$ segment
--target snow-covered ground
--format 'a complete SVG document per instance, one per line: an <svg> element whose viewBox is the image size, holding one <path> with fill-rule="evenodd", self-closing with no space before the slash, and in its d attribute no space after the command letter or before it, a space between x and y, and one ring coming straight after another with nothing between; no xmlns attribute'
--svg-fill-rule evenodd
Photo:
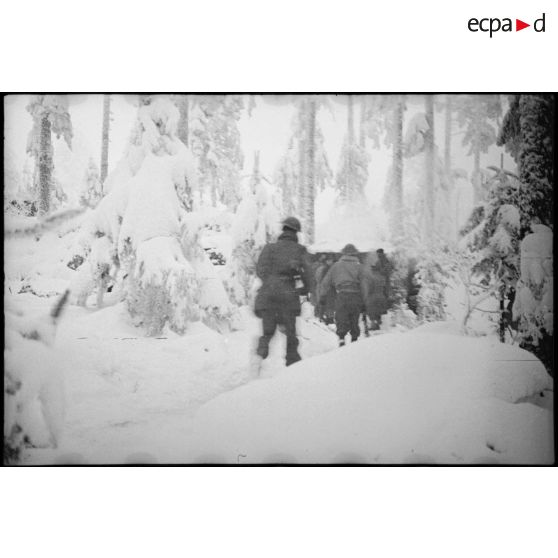
<svg viewBox="0 0 558 558"><path fill-rule="evenodd" d="M553 380L533 354L497 340L493 332L476 338L462 335L457 321L431 323L405 332L401 324L384 324L380 333L339 350L335 333L313 319L311 307L306 304L298 324L302 361L288 368L284 366L285 336L278 332L270 346L270 355L256 377L252 365L254 349L262 325L247 306L242 309L234 331L217 332L199 322L191 323L182 337L167 328L156 337L147 337L144 330L134 326L125 306L114 293L106 293L104 309L96 309L94 293L85 307L69 304L60 321L51 347L11 334L4 360L17 373L30 372L33 382L25 394L30 411L23 426L36 447L23 451L24 464L77 463L338 463L551 463L553 459ZM81 216L41 235L13 235L5 238L5 305L21 309L19 320L41 323L76 272L66 266L79 245ZM460 311L461 301L456 290L454 299L448 299L451 315ZM58 447L49 446L54 433Z"/></svg>
<svg viewBox="0 0 558 558"><path fill-rule="evenodd" d="M260 323L247 309L243 315L245 329L224 336L197 323L182 337L167 331L158 338L147 338L131 324L123 305L119 304L99 310L70 306L60 324L47 367L63 377L65 389L65 417L57 448L26 449L23 463L182 463L205 462L227 463L304 462L411 463L550 463L553 459L552 379L531 354L488 337L470 339L459 334L458 326L452 322L430 324L411 331L382 333L338 350L334 334L311 320L299 320L302 361L288 368L283 365L284 335L277 334L258 378L250 371L250 358ZM47 313L54 300L26 293L9 297L31 313ZM35 424L36 442L45 443L46 437Z"/></svg>

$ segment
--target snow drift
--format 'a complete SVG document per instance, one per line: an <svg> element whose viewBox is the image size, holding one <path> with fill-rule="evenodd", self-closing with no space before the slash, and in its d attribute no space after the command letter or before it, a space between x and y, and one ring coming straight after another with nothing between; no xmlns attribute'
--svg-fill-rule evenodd
<svg viewBox="0 0 558 558"><path fill-rule="evenodd" d="M435 323L409 332L380 335L296 364L269 380L256 381L214 399L201 408L193 426L195 437L191 445L202 455L218 456L224 462L262 463L271 461L324 463L339 462L380 463L437 463L452 464L475 463L551 463L553 459L553 433L552 412L529 402L541 394L548 400L552 397L553 382L541 363L526 351L486 338L466 338L449 329L447 323Z"/></svg>

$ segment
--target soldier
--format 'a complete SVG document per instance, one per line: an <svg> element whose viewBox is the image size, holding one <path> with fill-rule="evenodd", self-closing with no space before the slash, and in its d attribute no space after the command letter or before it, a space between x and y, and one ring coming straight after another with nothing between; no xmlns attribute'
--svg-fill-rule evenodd
<svg viewBox="0 0 558 558"><path fill-rule="evenodd" d="M283 231L276 242L265 246L257 262L256 273L262 281L262 285L256 297L255 306L256 315L262 319L263 333L259 340L256 354L263 359L267 358L269 351L269 343L278 325L283 323L287 339L286 364L288 366L302 359L297 351L298 341L296 334L296 318L301 312L300 296L308 293L310 285L310 270L307 251L305 247L298 243L297 233L302 229L299 220L293 217L288 217L283 222Z"/></svg>
<svg viewBox="0 0 558 558"><path fill-rule="evenodd" d="M334 262L334 257L330 254L323 256L322 264L318 268L315 275L317 297L317 308L318 318L328 325L334 323L335 290L332 285L328 291L324 292L321 291L321 285L324 278ZM320 302L325 299L325 303Z"/></svg>
<svg viewBox="0 0 558 558"><path fill-rule="evenodd" d="M335 319L340 346L345 345L345 337L350 331L352 343L360 336L359 317L366 299L366 280L364 270L358 259L358 252L354 245L348 243L342 250L342 256L338 262L333 265L324 278L320 286L320 295L325 303L325 293L333 286L336 292L335 313Z"/></svg>
<svg viewBox="0 0 558 558"><path fill-rule="evenodd" d="M366 259L365 263L366 267L367 295L365 298L365 304L366 310L371 322L370 330L379 330L382 316L387 311L388 305L388 300L386 294L387 283L386 276L382 273L377 251L376 253L370 253Z"/></svg>

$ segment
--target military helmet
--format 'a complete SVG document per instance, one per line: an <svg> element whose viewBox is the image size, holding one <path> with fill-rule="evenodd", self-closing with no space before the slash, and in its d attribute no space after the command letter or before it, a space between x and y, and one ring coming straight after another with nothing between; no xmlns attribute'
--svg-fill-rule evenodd
<svg viewBox="0 0 558 558"><path fill-rule="evenodd" d="M349 243L342 250L342 254L347 255L351 255L355 256L359 254L358 250L357 249L354 245Z"/></svg>
<svg viewBox="0 0 558 558"><path fill-rule="evenodd" d="M301 230L301 224L299 220L297 218L293 217L286 217L282 222L282 226L300 233Z"/></svg>

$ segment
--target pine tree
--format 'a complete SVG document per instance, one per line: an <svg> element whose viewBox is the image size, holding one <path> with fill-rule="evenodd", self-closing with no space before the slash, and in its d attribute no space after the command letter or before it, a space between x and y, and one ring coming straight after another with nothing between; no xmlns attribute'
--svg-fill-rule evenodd
<svg viewBox="0 0 558 558"><path fill-rule="evenodd" d="M279 226L283 212L281 201L281 195L276 186L269 184L261 175L259 167L259 152L255 152L253 169L250 179L250 190L242 199L236 211L231 231L234 245L230 270L230 276L227 282L228 291L232 301L240 306L250 303L255 293L256 271L256 263L263 246L268 243L274 241L279 231Z"/></svg>
<svg viewBox="0 0 558 558"><path fill-rule="evenodd" d="M392 239L397 242L404 233L405 223L403 217L404 213L403 192L404 145L403 140L403 127L404 113L406 109L405 96L401 95L385 96L376 95L371 97L367 105L367 110L365 119L366 137L371 139L375 149L379 148L382 136L386 147L390 148L392 153L392 163L389 169L384 192L384 207L389 217L389 227Z"/></svg>
<svg viewBox="0 0 558 558"><path fill-rule="evenodd" d="M498 145L504 145L518 165L521 186L520 195L521 222L523 235L529 231L532 222L539 222L549 226L553 225L552 205L549 201L553 195L553 137L552 124L554 120L555 101L552 95L539 94L541 95L511 95L509 109L505 116L498 140Z"/></svg>
<svg viewBox="0 0 558 558"><path fill-rule="evenodd" d="M178 333L184 332L191 321L202 320L211 327L221 327L230 317L230 306L224 288L199 241L200 219L190 211L189 198L183 194L196 186L196 172L193 156L175 134L180 113L167 96L143 97L138 112L138 117L126 155L107 178L112 187L93 212L84 228L88 235L89 252L86 261L79 269L101 293L107 285L107 275L115 282L115 290L120 293L136 323L142 325L149 334L158 334L166 324Z"/></svg>
<svg viewBox="0 0 558 558"><path fill-rule="evenodd" d="M28 137L27 150L35 159L35 167L36 185L39 197L38 204L39 214L44 215L49 212L51 193L53 189L53 174L54 170L53 159L52 132L58 137L62 136L71 149L72 127L68 107L68 100L66 95L34 95L26 108L33 118L33 127Z"/></svg>
<svg viewBox="0 0 558 558"><path fill-rule="evenodd" d="M434 99L432 95L425 95L425 116L427 127L424 133L424 141L425 155L424 159L425 165L425 193L424 197L425 203L424 221L425 229L425 237L428 243L432 243L434 234L435 210L435 151L434 128Z"/></svg>
<svg viewBox="0 0 558 558"><path fill-rule="evenodd" d="M98 166L93 158L90 158L87 170L86 171L84 179L84 186L80 198L80 202L83 206L93 208L96 206L102 197L102 183L100 179Z"/></svg>
<svg viewBox="0 0 558 558"><path fill-rule="evenodd" d="M316 195L332 182L332 174L324 144L324 139L317 116L319 111L327 102L322 96L299 96L287 97L288 101L294 103L296 111L293 121L293 130L286 153L279 162L274 178L274 182L281 190L283 194L283 207L287 215L295 215L300 218L303 228L303 234L309 243L314 242L315 232L314 206ZM270 103L276 102L271 99Z"/></svg>
<svg viewBox="0 0 558 558"><path fill-rule="evenodd" d="M465 95L457 97L456 108L459 127L466 129L461 145L468 147L468 154L473 156L474 168L472 176L475 204L484 199L486 193L483 189L481 173L481 154L488 152L488 148L496 142L498 122L502 112L500 95Z"/></svg>
<svg viewBox="0 0 558 558"><path fill-rule="evenodd" d="M243 164L243 156L240 145L240 134L238 128L238 122L244 106L243 99L240 95L209 95L193 97L190 116L188 136L192 150L198 159L200 177L199 182L202 199L208 197L214 207L219 202L224 204L231 210L235 210L240 200L240 174Z"/></svg>
<svg viewBox="0 0 558 558"><path fill-rule="evenodd" d="M462 324L467 331L467 322L473 311L486 299L498 296L501 302L500 323L501 341L505 340L504 330L511 323L506 299L512 303L515 291L514 287L519 277L519 247L520 223L519 178L512 173L495 167L490 167L494 174L488 183L487 201L476 208L462 232L463 238L457 258L459 275L466 290L467 304Z"/></svg>
<svg viewBox="0 0 558 558"><path fill-rule="evenodd" d="M285 153L280 160L274 174L273 182L278 189L282 192L283 208L286 215L300 215L298 189L299 184L298 167L297 163L298 159L298 153L294 146L294 138L291 138L289 145Z"/></svg>
<svg viewBox="0 0 558 558"><path fill-rule="evenodd" d="M104 183L108 173L108 163L109 141L111 114L110 106L111 100L111 96L105 93L103 100L103 114L102 137L101 160L101 170L100 179L101 185Z"/></svg>
<svg viewBox="0 0 558 558"><path fill-rule="evenodd" d="M452 163L451 148L453 116L454 105L453 100L453 95L447 94L445 98L444 109L445 120L444 135L445 140L444 143L444 167L446 176L451 178L452 172Z"/></svg>
<svg viewBox="0 0 558 558"><path fill-rule="evenodd" d="M178 123L177 134L180 140L188 147L189 145L189 116L190 102L189 95L177 94L173 96L174 102L179 110L180 118Z"/></svg>
<svg viewBox="0 0 558 558"><path fill-rule="evenodd" d="M520 258L521 274L517 287L517 295L513 310L514 316L518 319L521 345L536 354L551 371L553 367L552 241L553 217L553 161L554 139L552 125L554 120L555 100L554 95L536 94L532 95L514 95L510 97L510 105L504 119L498 140L498 145L504 145L514 158L519 168L519 182L518 205L520 213L520 228L521 250Z"/></svg>
<svg viewBox="0 0 558 558"><path fill-rule="evenodd" d="M339 191L341 200L350 204L362 204L365 200L365 188L368 178L368 170L369 158L365 149L365 135L362 124L362 115L361 118L361 130L359 143L355 141L354 118L354 108L353 95L348 95L348 114L347 131L341 153L339 166L336 178L336 187Z"/></svg>

